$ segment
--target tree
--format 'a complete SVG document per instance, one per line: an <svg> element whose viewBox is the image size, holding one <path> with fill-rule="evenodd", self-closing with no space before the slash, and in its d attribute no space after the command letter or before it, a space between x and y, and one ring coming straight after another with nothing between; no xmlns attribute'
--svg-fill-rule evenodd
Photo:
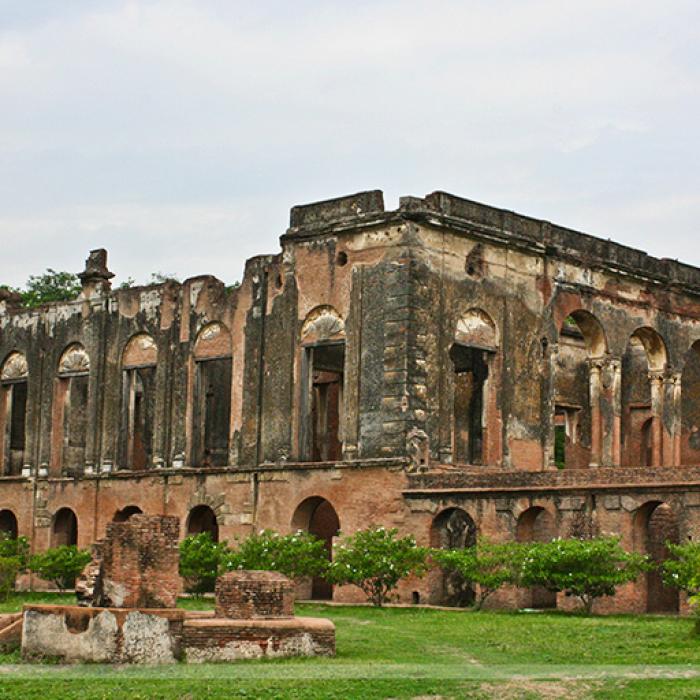
<svg viewBox="0 0 700 700"><path fill-rule="evenodd" d="M524 563L531 545L515 542L493 543L485 539L480 539L476 546L463 549L441 550L433 550L430 557L445 570L458 572L466 581L478 585L478 595L474 606L477 610L481 609L487 598L504 585L519 585L522 578Z"/></svg>
<svg viewBox="0 0 700 700"><path fill-rule="evenodd" d="M81 284L77 275L64 271L56 271L48 267L44 274L30 276L26 284L26 288L14 290L19 293L25 306L32 308L46 303L60 301L70 301L76 298L81 290Z"/></svg>
<svg viewBox="0 0 700 700"><path fill-rule="evenodd" d="M0 602L6 600L14 589L16 578L20 570L21 566L19 558L15 556L4 556L0 555Z"/></svg>
<svg viewBox="0 0 700 700"><path fill-rule="evenodd" d="M428 549L417 546L413 536L398 538L398 530L379 527L371 527L346 538L334 548L334 561L330 564L326 578L329 582L342 585L349 584L359 587L375 606L382 606L388 599L389 593L396 588L400 580L412 574L420 576L426 572Z"/></svg>
<svg viewBox="0 0 700 700"><path fill-rule="evenodd" d="M185 587L187 591L197 595L214 590L215 582L227 552L227 542L218 543L214 542L209 532L202 532L198 534L186 537L179 545L179 573L185 580Z"/></svg>
<svg viewBox="0 0 700 700"><path fill-rule="evenodd" d="M278 571L293 579L310 576L320 576L324 574L328 565L325 542L306 532L300 531L290 534L282 535L272 530L263 530L237 543L236 547L228 551L224 565L226 570L244 569Z"/></svg>
<svg viewBox="0 0 700 700"><path fill-rule="evenodd" d="M32 556L29 562L29 568L41 578L48 581L52 581L62 591L73 586L77 577L91 560L91 554L85 550L81 550L75 545L62 545Z"/></svg>
<svg viewBox="0 0 700 700"><path fill-rule="evenodd" d="M553 592L565 592L580 599L587 613L591 612L595 598L614 595L617 586L634 580L644 571L649 569L648 556L626 552L619 544L619 538L609 537L588 539L560 539L545 543L532 543L524 561L522 585L529 587L542 586Z"/></svg>

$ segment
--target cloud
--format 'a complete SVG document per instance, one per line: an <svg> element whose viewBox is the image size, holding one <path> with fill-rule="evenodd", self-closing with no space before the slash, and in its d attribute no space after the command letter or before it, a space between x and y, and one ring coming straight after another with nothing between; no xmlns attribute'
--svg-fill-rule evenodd
<svg viewBox="0 0 700 700"><path fill-rule="evenodd" d="M0 11L0 235L5 243L3 278L16 285L45 266L79 268L88 247L107 246L122 275L145 279L153 267L186 276L211 270L227 279L240 277L245 255L275 251L291 205L361 189L384 188L390 206L403 194L424 194L437 188L517 210L700 265L697 237L700 143L695 123L700 105L699 5L681 0L664 7L652 2L457 1L267 2L258 4L209 0L106 1L69 3L8 3ZM41 251L41 261L19 244L30 239Z"/></svg>

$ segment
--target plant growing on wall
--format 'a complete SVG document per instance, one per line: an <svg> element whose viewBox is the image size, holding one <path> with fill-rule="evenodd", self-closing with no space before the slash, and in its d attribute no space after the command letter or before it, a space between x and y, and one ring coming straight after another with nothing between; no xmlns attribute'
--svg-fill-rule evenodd
<svg viewBox="0 0 700 700"><path fill-rule="evenodd" d="M381 606L388 601L390 592L396 588L400 580L412 575L423 575L427 568L427 549L417 546L413 536L398 538L398 529L386 529L382 527L370 527L344 539L334 547L334 556L326 577L331 583L343 585L350 584L360 588L375 606Z"/></svg>
<svg viewBox="0 0 700 700"><path fill-rule="evenodd" d="M541 586L553 592L564 592L580 599L586 612L590 614L595 599L604 596L612 596L618 586L634 580L643 572L650 568L647 556L626 551L620 546L618 538L610 537L588 539L559 539L544 543L532 543L523 564L522 586Z"/></svg>
<svg viewBox="0 0 700 700"><path fill-rule="evenodd" d="M205 531L198 534L186 537L179 545L179 571L185 582L185 589L189 592L197 595L214 590L215 581L227 553L227 542L218 543L214 542L210 533Z"/></svg>
<svg viewBox="0 0 700 700"><path fill-rule="evenodd" d="M437 549L431 551L431 559L445 570L458 572L464 580L478 586L478 592L474 606L479 611L487 598L504 585L519 585L522 579L524 563L531 545L517 542L493 543L482 537L475 547L445 550Z"/></svg>
<svg viewBox="0 0 700 700"><path fill-rule="evenodd" d="M272 530L263 530L238 542L235 547L228 551L225 556L224 569L229 570L241 569L277 571L293 579L310 576L322 576L326 571L328 564L324 541L306 532L300 531L290 534L282 535Z"/></svg>
<svg viewBox="0 0 700 700"><path fill-rule="evenodd" d="M49 549L42 553L33 555L29 561L29 568L41 578L52 582L62 591L73 587L76 578L91 560L91 554L86 550L81 550L75 545L64 545Z"/></svg>
<svg viewBox="0 0 700 700"><path fill-rule="evenodd" d="M75 299L81 291L81 284L77 275L69 272L54 270L48 267L45 273L38 275L33 275L29 277L24 289L19 288L12 290L19 293L24 305L31 308L39 306L46 303L60 301L69 301Z"/></svg>

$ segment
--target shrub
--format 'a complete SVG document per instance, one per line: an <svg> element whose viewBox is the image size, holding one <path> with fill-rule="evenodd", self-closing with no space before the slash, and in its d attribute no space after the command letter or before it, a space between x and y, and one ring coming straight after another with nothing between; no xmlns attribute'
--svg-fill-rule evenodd
<svg viewBox="0 0 700 700"><path fill-rule="evenodd" d="M293 579L302 577L323 575L328 567L328 558L324 541L308 533L301 531L292 534L282 535L272 530L263 530L237 543L236 547L228 551L225 556L224 568L229 571L237 569L277 571Z"/></svg>
<svg viewBox="0 0 700 700"><path fill-rule="evenodd" d="M667 546L672 557L664 561L662 565L662 577L665 584L679 589L692 596L700 593L700 542L689 542L678 546L667 542Z"/></svg>
<svg viewBox="0 0 700 700"><path fill-rule="evenodd" d="M13 538L6 532L0 531L0 557L13 557L18 559L19 567L19 571L24 571L28 568L30 547L28 539L24 536Z"/></svg>
<svg viewBox="0 0 700 700"><path fill-rule="evenodd" d="M41 578L47 581L52 581L62 591L73 586L77 577L91 560L91 555L88 551L79 549L74 545L62 545L30 557L29 568Z"/></svg>
<svg viewBox="0 0 700 700"><path fill-rule="evenodd" d="M619 544L619 538L574 539L564 539L532 544L524 563L522 586L541 586L553 592L565 592L580 599L586 612L590 613L595 598L613 595L618 585L635 580L641 572L649 569L648 558L639 554L626 552Z"/></svg>
<svg viewBox="0 0 700 700"><path fill-rule="evenodd" d="M197 595L214 590L215 582L227 550L226 542L219 543L213 542L210 532L204 532L186 537L179 545L179 573L185 580L185 589L189 592Z"/></svg>
<svg viewBox="0 0 700 700"><path fill-rule="evenodd" d="M330 583L355 585L360 588L375 606L382 606L388 599L389 593L395 589L400 580L412 574L419 575L425 574L428 549L416 546L413 536L397 538L397 529L374 528L370 527L344 539L334 550L334 561L330 564L326 578Z"/></svg>
<svg viewBox="0 0 700 700"><path fill-rule="evenodd" d="M0 555L0 602L6 600L11 592L14 591L15 581L21 567L21 563L18 557L14 556L6 556Z"/></svg>
<svg viewBox="0 0 700 700"><path fill-rule="evenodd" d="M477 546L464 549L442 550L432 550L431 558L445 570L458 572L466 581L478 585L478 595L474 606L477 610L481 608L488 597L504 585L520 585L524 562L529 552L530 545L515 542L493 543L485 539L480 539Z"/></svg>

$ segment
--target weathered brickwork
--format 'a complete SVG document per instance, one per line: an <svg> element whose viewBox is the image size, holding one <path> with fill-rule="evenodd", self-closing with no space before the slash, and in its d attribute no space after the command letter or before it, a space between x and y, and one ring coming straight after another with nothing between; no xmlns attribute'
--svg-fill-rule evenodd
<svg viewBox="0 0 700 700"><path fill-rule="evenodd" d="M267 619L290 618L294 616L294 584L285 576L276 572L258 571L232 571L217 578L215 590L216 604L215 613L217 617L236 619L250 619L263 618Z"/></svg>
<svg viewBox="0 0 700 700"><path fill-rule="evenodd" d="M700 536L700 269L558 226L442 193L402 198L397 210L386 211L379 191L294 208L278 254L249 259L240 286L231 289L211 276L112 291L105 251L93 251L81 277L84 291L76 301L27 311L10 292L0 294L0 528L31 537L34 550L73 541L84 547L104 536L109 523L139 513L176 516L182 535L207 530L224 540L263 528L310 530L330 543L336 534L379 523L415 534L421 543L459 541L476 534L504 540L615 532L628 547L662 558L661 534L683 541ZM683 609L683 603L650 578L629 586L600 606L620 610ZM467 602L470 594L434 573L401 589L403 600ZM503 593L498 604L550 605L534 591ZM312 581L307 594L349 600L356 593Z"/></svg>
<svg viewBox="0 0 700 700"><path fill-rule="evenodd" d="M181 582L178 571L179 559L179 520L172 516L156 516L135 514L125 522L112 522L107 525L105 538L101 546L101 560L99 576L95 585L93 605L100 607L133 608L175 608L181 588Z"/></svg>

